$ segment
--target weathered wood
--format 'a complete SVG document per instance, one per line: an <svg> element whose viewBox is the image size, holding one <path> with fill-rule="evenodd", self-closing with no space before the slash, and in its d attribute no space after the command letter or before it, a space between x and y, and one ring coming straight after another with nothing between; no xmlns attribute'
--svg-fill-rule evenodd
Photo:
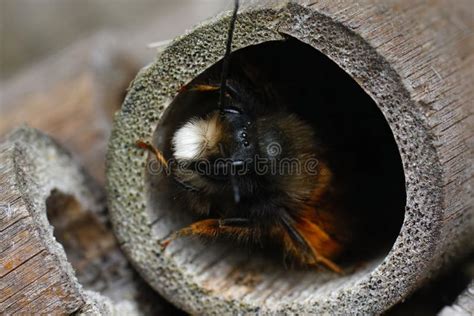
<svg viewBox="0 0 474 316"><path fill-rule="evenodd" d="M180 87L217 62L223 55L228 14L221 15L173 42L152 65L144 69L135 80L114 125L108 153L108 199L115 231L125 251L150 284L173 303L192 313L235 313L239 312L319 314L368 314L381 313L406 297L435 273L455 259L473 250L474 227L473 196L473 144L474 128L472 119L474 39L471 1L374 1L322 1L312 2L267 1L263 3L249 2L239 15L235 36L234 50L272 40L282 40L284 33L312 46L330 58L349 74L376 102L391 128L402 157L407 198L404 222L397 240L386 256L376 258L349 275L336 276L325 273L285 271L253 258L249 259L225 248L205 246L189 240L177 242L164 254L157 243L186 220L168 210L158 208L148 195L152 187L147 179L146 156L133 145L138 138L151 139L157 123Z"/></svg>
<svg viewBox="0 0 474 316"><path fill-rule="evenodd" d="M166 308L166 304L144 284L128 264L107 224L104 212L105 208L102 189L72 160L70 154L66 152L47 136L29 128L21 128L12 133L0 146L0 314L50 314L60 314L77 312L101 314L109 314L115 311L138 313L155 313Z"/></svg>
<svg viewBox="0 0 474 316"><path fill-rule="evenodd" d="M23 130L13 134L11 138L2 144L0 152L1 170L0 182L1 186L1 245L0 260L1 264L0 287L0 313L5 314L43 312L71 313L79 310L87 301L60 245L54 240L53 231L47 222L44 199L52 188L57 187L66 192L77 194L82 202L92 208L100 206L91 191L92 187L80 173L79 169L71 164L69 157L61 151L48 139L28 130ZM44 169L50 166L55 166L48 170ZM48 176L49 170L53 174Z"/></svg>

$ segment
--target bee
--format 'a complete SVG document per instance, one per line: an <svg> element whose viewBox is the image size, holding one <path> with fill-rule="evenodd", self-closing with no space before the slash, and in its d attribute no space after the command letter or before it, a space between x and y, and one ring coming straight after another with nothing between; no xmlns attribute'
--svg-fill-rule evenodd
<svg viewBox="0 0 474 316"><path fill-rule="evenodd" d="M188 236L198 236L207 239L225 238L248 244L258 244L263 240L271 240L278 244L284 253L299 264L310 267L324 266L340 274L342 269L334 262L344 251L347 246L343 233L345 229L339 220L337 210L333 205L334 193L333 175L324 158L324 150L310 125L293 113L283 104L278 104L266 88L257 86L243 73L229 74L229 63L232 38L239 4L236 0L229 30L226 53L223 61L221 83L209 82L183 87L183 91L190 90L206 93L218 93L218 107L204 116L191 118L175 131L172 140L173 166L163 155L161 151L149 143L138 141L137 145L154 153L158 161L171 170L170 175L183 190L185 202L194 213L207 217L175 232L161 244L164 249L176 238Z"/></svg>

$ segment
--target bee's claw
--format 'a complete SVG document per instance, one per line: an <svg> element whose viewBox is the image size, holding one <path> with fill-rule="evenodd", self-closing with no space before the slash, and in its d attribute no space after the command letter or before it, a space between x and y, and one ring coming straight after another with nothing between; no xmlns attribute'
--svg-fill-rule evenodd
<svg viewBox="0 0 474 316"><path fill-rule="evenodd" d="M165 251L167 247L168 247L170 243L179 237L184 236L188 230L184 229L182 229L172 233L170 236L161 241L160 242L160 246L162 251Z"/></svg>
<svg viewBox="0 0 474 316"><path fill-rule="evenodd" d="M144 149L148 150L150 145L150 144L145 141L141 139L140 139L135 142L136 146L142 149Z"/></svg>
<svg viewBox="0 0 474 316"><path fill-rule="evenodd" d="M343 276L344 272L337 264L330 260L324 257L319 256L316 263L319 264L323 265L327 268L336 273Z"/></svg>
<svg viewBox="0 0 474 316"><path fill-rule="evenodd" d="M167 247L168 247L172 240L171 238L168 238L162 241L160 241L160 246L162 251L165 251Z"/></svg>
<svg viewBox="0 0 474 316"><path fill-rule="evenodd" d="M168 163L166 159L164 157L161 151L154 146L154 145L149 142L140 139L135 142L136 146L142 149L150 151L154 154L156 158L161 164L167 168L168 167Z"/></svg>

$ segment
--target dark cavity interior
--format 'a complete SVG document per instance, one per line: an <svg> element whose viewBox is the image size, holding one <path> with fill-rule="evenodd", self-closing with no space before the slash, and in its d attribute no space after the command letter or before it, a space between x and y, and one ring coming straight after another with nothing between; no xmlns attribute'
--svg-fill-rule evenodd
<svg viewBox="0 0 474 316"><path fill-rule="evenodd" d="M111 231L106 225L106 223L95 214L83 208L81 204L72 196L61 192L54 189L46 200L47 214L50 223L54 228L54 236L63 246L69 261L74 269L79 282L87 288L99 291L105 291L105 274L103 270L106 262L109 264L116 264L120 262L109 262L107 261L114 258L112 254L119 251L117 243Z"/></svg>
<svg viewBox="0 0 474 316"><path fill-rule="evenodd" d="M400 155L389 125L375 103L352 78L326 56L310 46L292 38L282 41L268 42L236 51L232 55L230 73L244 72L254 84L272 90L279 100L289 105L292 111L312 125L318 138L326 148L328 162L335 175L338 188L343 193L341 197L344 201L346 216L355 219L353 230L353 244L347 254L337 262L347 271L353 272L371 262L375 264L388 253L400 230L404 217L405 195L404 176ZM154 136L155 145L162 150L167 158L172 158L170 141L176 129L192 117L204 115L217 107L218 93L184 91L179 94L168 108L158 126ZM161 173L151 176L151 216L156 219L156 231L161 239L169 233L201 218L177 203L179 197L174 188L175 184ZM223 249L229 241L225 241L219 246L204 244L190 264L214 260L221 258L232 267L239 263L241 272L246 270L245 262L255 270L257 254L248 255L248 250L241 247L242 260L230 259L236 256L235 247L230 256ZM221 70L221 61L198 76L192 83L218 80ZM281 260L266 254L260 257L267 272L270 266L280 273L288 273ZM196 243L185 237L177 246L185 250ZM334 278L330 277L316 279L311 285L320 285ZM321 273L313 270L304 273L304 278L308 278L308 273L316 274ZM233 273L231 268L225 278L231 278Z"/></svg>
<svg viewBox="0 0 474 316"><path fill-rule="evenodd" d="M143 311L166 311L175 312L174 308L159 297L155 293L137 274L129 265L128 261L121 251L106 217L105 211L95 212L88 210L73 196L54 189L46 200L46 205L48 221L54 228L53 232L56 239L64 248L68 261L71 265L80 284L87 290L97 291L115 301L121 301L125 299L135 299L139 305L143 302Z"/></svg>

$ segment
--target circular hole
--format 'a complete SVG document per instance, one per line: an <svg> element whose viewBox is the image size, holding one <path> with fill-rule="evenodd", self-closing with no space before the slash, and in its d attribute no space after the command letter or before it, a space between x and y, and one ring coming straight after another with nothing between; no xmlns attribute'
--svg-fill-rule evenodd
<svg viewBox="0 0 474 316"><path fill-rule="evenodd" d="M338 284L337 278L349 278L374 268L390 250L400 230L404 218L405 192L403 167L396 143L389 126L382 113L375 103L352 78L326 56L310 46L290 37L288 40L268 42L238 50L231 55L231 78L245 76L253 86L271 96L272 104L266 104L269 108L283 104L313 130L322 153L321 160L332 170L333 178L330 190L338 193L332 196L339 210L334 223L346 223L343 234L350 239L337 262L345 272L343 276L324 269L305 268L297 265L288 267L278 248L237 246L234 242L220 238L210 243L188 238L181 238L173 242L166 250L181 265L194 273L196 279L204 288L214 291L220 295L238 299L244 297L263 304L283 304L285 300L304 290L309 292L330 290ZM165 238L172 232L208 216L193 213L189 204L183 198L183 187L177 184L173 177L162 172L154 172L148 176L150 211L154 220L154 228L158 238ZM203 117L217 109L218 92L202 92L185 89L180 92L167 109L154 134L154 145L161 150L166 158L173 158L172 139L176 131L192 118ZM210 82L219 82L221 67L221 61L205 71L193 80L189 86Z"/></svg>
<svg viewBox="0 0 474 316"><path fill-rule="evenodd" d="M47 214L49 222L54 228L54 235L57 241L63 245L65 251L69 261L74 269L79 282L88 289L99 291L104 290L104 284L107 272L104 268L103 261L120 260L125 260L115 254L119 252L117 243L112 233L104 224L96 214L83 208L81 204L71 195L66 194L58 190L54 189L46 200ZM123 265L123 262L108 262L109 267L119 263Z"/></svg>
<svg viewBox="0 0 474 316"><path fill-rule="evenodd" d="M46 209L48 221L54 228L54 237L63 247L69 262L73 268L78 282L87 290L97 291L115 301L132 300L140 305L140 310L151 312L160 311L169 311L169 315L179 312L168 303L161 299L136 273L129 265L121 251L113 233L104 217L104 214L85 209L73 195L67 194L54 188L46 201Z"/></svg>

